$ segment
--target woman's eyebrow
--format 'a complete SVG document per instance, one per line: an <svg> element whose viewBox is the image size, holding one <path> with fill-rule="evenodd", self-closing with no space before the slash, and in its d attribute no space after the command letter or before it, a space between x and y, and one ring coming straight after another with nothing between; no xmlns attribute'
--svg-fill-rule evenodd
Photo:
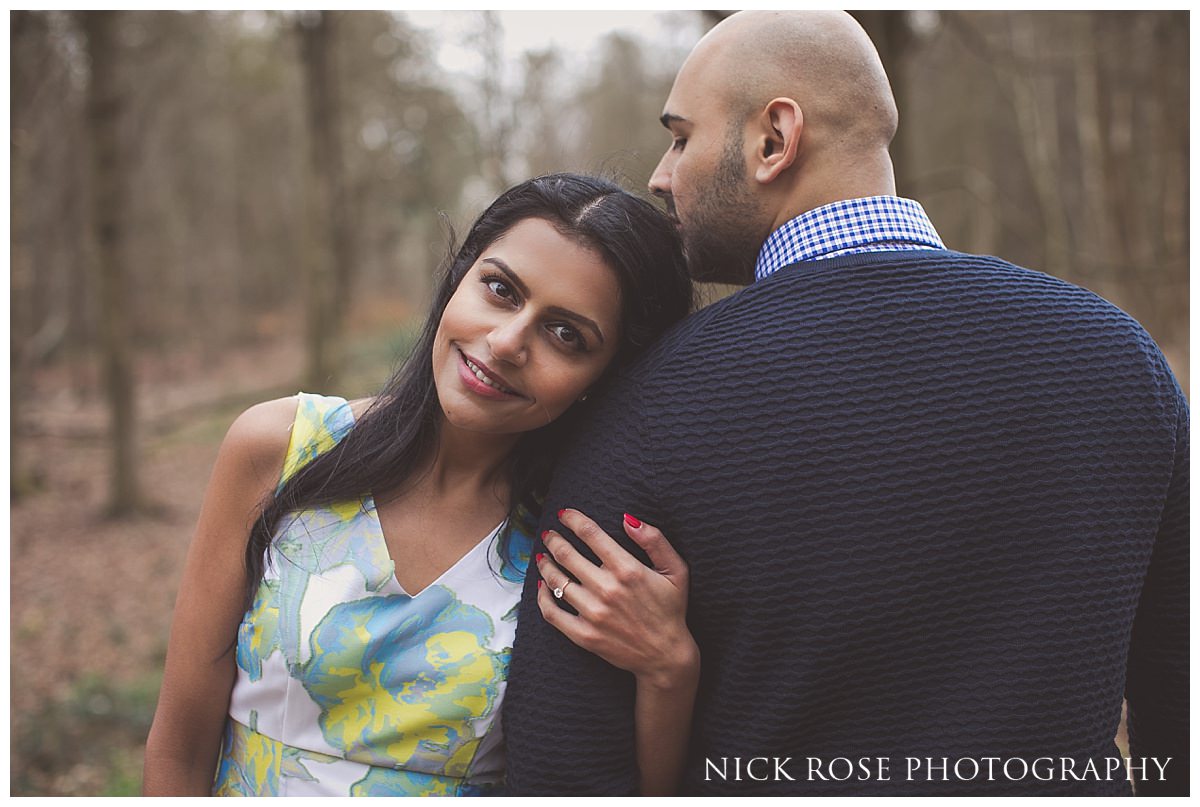
<svg viewBox="0 0 1200 807"><path fill-rule="evenodd" d="M599 327L594 321L576 312L557 306L550 306L546 310L550 313L570 319L592 331L600 344L605 342L604 336ZM512 268L504 261L497 257L485 257L481 261L495 266L524 297L530 297L529 289Z"/></svg>
<svg viewBox="0 0 1200 807"><path fill-rule="evenodd" d="M555 306L546 308L548 312L573 320L577 324L587 327L594 332L596 338L601 345L605 342L604 337L597 324L589 318L567 309Z"/></svg>
<svg viewBox="0 0 1200 807"><path fill-rule="evenodd" d="M485 257L482 262L491 264L498 268L517 289L524 296L529 297L529 289L516 273L510 268L506 262L496 257Z"/></svg>

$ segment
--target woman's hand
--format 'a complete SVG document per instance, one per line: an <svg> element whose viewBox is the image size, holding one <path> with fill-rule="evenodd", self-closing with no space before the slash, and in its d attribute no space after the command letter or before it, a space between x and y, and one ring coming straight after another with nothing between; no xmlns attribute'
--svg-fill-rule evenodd
<svg viewBox="0 0 1200 807"><path fill-rule="evenodd" d="M559 520L580 538L601 560L600 566L590 561L553 529L541 536L550 555L539 554L536 560L540 574L538 603L545 619L577 645L596 654L614 666L634 673L641 685L663 690L694 683L699 671L699 650L685 622L689 582L687 565L658 529L626 513L623 526L627 535L647 553L654 568L648 567L619 545L591 519L577 510L567 509L559 512ZM579 613L575 616L558 606L554 590Z"/></svg>

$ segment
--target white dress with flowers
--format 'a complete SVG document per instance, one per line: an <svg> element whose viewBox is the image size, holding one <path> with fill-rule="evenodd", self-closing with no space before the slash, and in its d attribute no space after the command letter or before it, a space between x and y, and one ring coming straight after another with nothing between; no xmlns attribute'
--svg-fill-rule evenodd
<svg viewBox="0 0 1200 807"><path fill-rule="evenodd" d="M499 716L515 629L516 613L531 545L532 519L523 510L508 530L503 523L432 584L412 597L398 584L372 499L368 497L341 505L317 508L284 518L268 553L268 565L253 605L240 626L236 652L237 674L213 793L217 795L472 795L493 792L502 782L504 759ZM284 468L283 479L341 439L353 425L353 414L344 399L301 394Z"/></svg>

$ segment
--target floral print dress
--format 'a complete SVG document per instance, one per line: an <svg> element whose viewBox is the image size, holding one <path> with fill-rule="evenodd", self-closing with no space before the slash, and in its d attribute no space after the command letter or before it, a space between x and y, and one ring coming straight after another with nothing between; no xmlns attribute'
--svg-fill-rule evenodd
<svg viewBox="0 0 1200 807"><path fill-rule="evenodd" d="M473 795L494 792L502 782L504 758L499 717L515 630L516 612L532 543L533 519L522 510L507 531L502 523L426 589L411 597L398 583L371 497L301 512L284 518L269 551L265 576L239 629L236 653L237 675L213 790L215 795ZM301 394L282 479L340 441L353 425L353 414L345 399Z"/></svg>

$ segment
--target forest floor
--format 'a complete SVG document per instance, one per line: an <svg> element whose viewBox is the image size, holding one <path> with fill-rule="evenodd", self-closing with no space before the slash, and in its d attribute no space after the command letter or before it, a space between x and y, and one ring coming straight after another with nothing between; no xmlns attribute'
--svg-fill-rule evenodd
<svg viewBox="0 0 1200 807"><path fill-rule="evenodd" d="M117 521L105 517L109 458L104 401L98 393L75 394L66 368L52 367L38 373L24 394L20 410L19 455L23 471L34 480L31 491L14 500L11 509L10 565L11 794L16 795L131 795L139 792L145 738L157 699L174 601L188 545L221 438L238 413L256 401L294 394L303 365L300 337L293 335L260 341L214 358L181 352L142 357L138 365L139 477L149 506L145 515ZM358 324L347 340L348 361L336 391L351 397L367 394L383 382L409 337L395 328L397 310L393 307L352 318Z"/></svg>

